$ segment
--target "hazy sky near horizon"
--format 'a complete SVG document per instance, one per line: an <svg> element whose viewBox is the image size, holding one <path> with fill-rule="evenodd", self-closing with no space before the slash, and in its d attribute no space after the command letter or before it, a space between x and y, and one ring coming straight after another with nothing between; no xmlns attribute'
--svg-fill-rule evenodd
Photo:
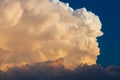
<svg viewBox="0 0 120 80"><path fill-rule="evenodd" d="M104 35L102 37L98 38L99 46L101 49L101 53L97 60L98 64L100 64L105 67L109 65L119 65L120 67L120 57L119 59L120 55L120 46L119 48L120 42L120 35L119 37L120 31L119 32L120 28L120 7L119 9L120 5L119 6L120 1L118 0L112 0L108 1L104 0L60 0L64 2L68 2L72 8L76 9L79 8L84 7L88 10L93 12L97 15L98 15L102 23L102 30L104 33Z"/></svg>

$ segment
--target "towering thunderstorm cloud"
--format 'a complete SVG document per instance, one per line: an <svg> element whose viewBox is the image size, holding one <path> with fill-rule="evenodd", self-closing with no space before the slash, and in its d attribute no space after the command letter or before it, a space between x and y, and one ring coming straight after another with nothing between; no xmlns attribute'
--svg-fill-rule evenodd
<svg viewBox="0 0 120 80"><path fill-rule="evenodd" d="M73 10L68 4L61 2L58 0L0 0L0 68L3 69L7 67L20 66L26 64L30 64L47 61L50 60L56 60L60 58L63 58L65 62L68 67L71 66L81 64L87 64L89 65L96 64L96 60L98 55L99 55L99 50L97 41L96 37L101 36L103 33L99 30L101 30L101 23L99 19L96 15L89 11L88 11L84 8Z"/></svg>

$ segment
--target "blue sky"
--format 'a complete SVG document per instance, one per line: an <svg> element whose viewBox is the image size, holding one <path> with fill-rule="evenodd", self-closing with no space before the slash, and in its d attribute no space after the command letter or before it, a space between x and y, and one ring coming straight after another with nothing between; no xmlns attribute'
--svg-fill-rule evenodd
<svg viewBox="0 0 120 80"><path fill-rule="evenodd" d="M84 7L88 8L86 9L95 13L95 14L99 16L102 23L102 30L104 33L104 35L102 37L98 38L99 46L101 49L101 53L99 57L98 58L97 63L103 65L101 66L105 67L109 65L119 65L120 67L120 46L119 48L120 44L120 19L119 21L120 17L120 1L118 0L108 0L110 1L106 0L60 0L64 2L68 2L72 8L73 7L75 9Z"/></svg>

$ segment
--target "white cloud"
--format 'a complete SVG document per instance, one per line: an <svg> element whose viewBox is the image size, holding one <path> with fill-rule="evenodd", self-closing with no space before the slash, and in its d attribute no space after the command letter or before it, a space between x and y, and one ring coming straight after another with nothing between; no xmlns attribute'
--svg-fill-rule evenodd
<svg viewBox="0 0 120 80"><path fill-rule="evenodd" d="M0 20L0 49L4 49L10 53L0 53L0 60L4 58L0 63L2 65L6 64L19 65L26 63L30 64L49 60L54 60L63 57L68 65L85 64L85 63L90 65L96 63L97 55L99 55L99 51L98 44L95 38L102 35L101 28L101 23L98 17L93 13L89 11L88 11L84 8L79 9L74 11L69 5L59 1L60 0L25 0L27 1L19 0L11 0L13 1L6 0L2 0L0 4L0 13L1 11Z"/></svg>

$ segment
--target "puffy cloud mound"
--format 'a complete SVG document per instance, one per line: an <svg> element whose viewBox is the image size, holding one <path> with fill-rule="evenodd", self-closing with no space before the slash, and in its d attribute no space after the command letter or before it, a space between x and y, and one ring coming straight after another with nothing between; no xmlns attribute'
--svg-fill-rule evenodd
<svg viewBox="0 0 120 80"><path fill-rule="evenodd" d="M73 65L84 64L93 65L91 64L96 64L96 60L98 55L99 55L99 50L97 41L96 37L100 36L102 35L101 28L101 23L98 17L93 13L89 11L88 11L84 8L73 10L69 5L59 1L60 0L0 0L0 68L3 70L7 68L7 67L20 66L26 64L30 64L47 61L50 60L55 60L60 58L64 58L66 65L70 67L73 67Z"/></svg>
<svg viewBox="0 0 120 80"><path fill-rule="evenodd" d="M43 62L34 64L35 65L25 65L20 68L18 67L10 68L5 72L0 71L0 80L120 80L120 67L116 66L110 66L106 68L103 68L99 65L95 65L89 66L87 65L79 66L73 70L68 69L64 68L63 64L60 63L64 60L60 59L60 60L52 61ZM53 64L57 63L56 66Z"/></svg>

